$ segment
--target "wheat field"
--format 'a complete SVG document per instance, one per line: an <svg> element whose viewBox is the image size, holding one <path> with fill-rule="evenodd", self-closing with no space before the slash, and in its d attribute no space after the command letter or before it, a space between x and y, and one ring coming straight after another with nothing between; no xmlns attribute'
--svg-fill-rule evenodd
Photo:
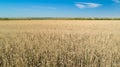
<svg viewBox="0 0 120 67"><path fill-rule="evenodd" d="M0 67L120 67L120 21L118 20L6 20L8 21L3 20L1 21L0 22Z"/></svg>

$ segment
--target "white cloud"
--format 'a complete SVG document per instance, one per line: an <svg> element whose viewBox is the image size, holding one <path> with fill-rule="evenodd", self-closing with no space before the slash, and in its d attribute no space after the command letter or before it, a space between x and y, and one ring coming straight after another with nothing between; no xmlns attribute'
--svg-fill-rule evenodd
<svg viewBox="0 0 120 67"><path fill-rule="evenodd" d="M116 3L120 3L120 0L111 0Z"/></svg>
<svg viewBox="0 0 120 67"><path fill-rule="evenodd" d="M96 8L102 6L102 4L94 3L81 2L79 2L75 4L77 7L82 9L83 8Z"/></svg>
<svg viewBox="0 0 120 67"><path fill-rule="evenodd" d="M89 6L87 7L94 8L99 7L103 4L91 3L85 3Z"/></svg>
<svg viewBox="0 0 120 67"><path fill-rule="evenodd" d="M86 8L86 6L82 4L74 4L79 8Z"/></svg>

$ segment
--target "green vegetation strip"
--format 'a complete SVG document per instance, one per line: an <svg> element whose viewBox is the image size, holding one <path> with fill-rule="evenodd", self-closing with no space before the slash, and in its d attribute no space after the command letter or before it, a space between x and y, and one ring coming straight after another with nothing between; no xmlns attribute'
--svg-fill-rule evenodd
<svg viewBox="0 0 120 67"><path fill-rule="evenodd" d="M0 20L120 20L120 18L0 18Z"/></svg>

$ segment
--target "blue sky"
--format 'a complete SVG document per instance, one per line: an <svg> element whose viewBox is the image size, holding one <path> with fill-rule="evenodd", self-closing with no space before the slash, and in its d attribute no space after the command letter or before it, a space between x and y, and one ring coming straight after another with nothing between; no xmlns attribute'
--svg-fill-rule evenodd
<svg viewBox="0 0 120 67"><path fill-rule="evenodd" d="M120 17L120 0L0 0L0 17Z"/></svg>

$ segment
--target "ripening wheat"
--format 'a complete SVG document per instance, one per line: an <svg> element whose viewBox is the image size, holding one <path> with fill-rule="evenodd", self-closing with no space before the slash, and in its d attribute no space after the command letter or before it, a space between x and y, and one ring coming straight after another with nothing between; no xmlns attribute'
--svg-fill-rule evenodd
<svg viewBox="0 0 120 67"><path fill-rule="evenodd" d="M0 21L0 67L120 67L120 21L110 20L62 20L15 20L13 21Z"/></svg>

